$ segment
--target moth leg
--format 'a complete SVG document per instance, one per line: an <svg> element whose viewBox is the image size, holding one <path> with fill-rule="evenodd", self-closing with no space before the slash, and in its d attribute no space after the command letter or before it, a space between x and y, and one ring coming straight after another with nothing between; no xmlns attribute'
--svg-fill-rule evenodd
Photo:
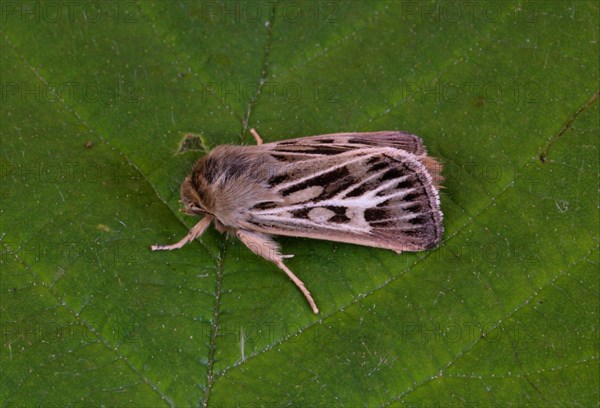
<svg viewBox="0 0 600 408"><path fill-rule="evenodd" d="M279 245L268 235L260 233L241 230L237 230L236 234L238 237L251 251L267 260L272 262L285 272L288 276L302 292L310 305L314 313L318 314L319 310L310 293L301 280L290 270L284 265L283 260L284 257L290 257L281 254Z"/></svg>
<svg viewBox="0 0 600 408"><path fill-rule="evenodd" d="M202 235L205 231L212 221L212 216L205 216L189 231L187 235L178 242L174 244L168 245L153 245L149 248L153 251L160 250L171 250L178 249Z"/></svg>
<svg viewBox="0 0 600 408"><path fill-rule="evenodd" d="M256 141L257 145L261 145L263 144L263 140L259 135L254 128L251 128L250 131L251 135L252 134Z"/></svg>

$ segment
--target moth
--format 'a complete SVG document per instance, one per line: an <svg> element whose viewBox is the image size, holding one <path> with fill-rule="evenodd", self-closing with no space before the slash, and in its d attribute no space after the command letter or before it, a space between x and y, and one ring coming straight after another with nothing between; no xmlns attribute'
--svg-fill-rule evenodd
<svg viewBox="0 0 600 408"><path fill-rule="evenodd" d="M196 162L191 173L182 183L180 193L185 213L202 217L183 239L173 245L152 245L151 250L171 250L180 248L202 235L212 222L218 231L237 236L252 252L273 263L287 274L304 295L316 315L319 310L309 291L304 284L283 262L294 255L283 255L272 235L304 237L389 249L397 253L430 249L439 245L443 232L442 216L438 191L442 181L440 162L428 155L421 138L404 132L388 131L361 133L339 133L298 138L263 144L257 131L250 129L257 143L251 146L221 145Z"/></svg>

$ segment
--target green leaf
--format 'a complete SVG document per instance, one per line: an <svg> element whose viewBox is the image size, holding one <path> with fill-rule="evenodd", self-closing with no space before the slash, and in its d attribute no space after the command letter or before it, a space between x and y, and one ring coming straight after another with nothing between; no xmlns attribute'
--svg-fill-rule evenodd
<svg viewBox="0 0 600 408"><path fill-rule="evenodd" d="M1 360L0 402L2 406L427 406L530 406L597 405L599 396L598 197L599 153L599 10L597 2L202 2L3 2L1 6L2 141L1 158L2 185ZM179 212L179 185L196 159L220 143L252 143L247 129L254 126L266 141L343 131L405 130L423 137L431 154L444 162L445 187L441 193L446 233L439 249L398 255L390 251L308 239L278 238L285 252L296 256L286 263L308 285L323 313L314 316L300 293L280 270L214 230L177 252L151 253L150 244L176 242L197 220Z"/></svg>

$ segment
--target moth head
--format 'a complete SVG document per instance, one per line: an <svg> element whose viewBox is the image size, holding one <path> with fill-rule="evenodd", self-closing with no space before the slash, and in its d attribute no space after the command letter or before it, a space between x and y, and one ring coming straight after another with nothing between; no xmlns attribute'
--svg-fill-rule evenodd
<svg viewBox="0 0 600 408"><path fill-rule="evenodd" d="M189 215L202 215L207 214L207 210L204 207L201 200L199 192L194 188L190 175L184 181L181 186L180 190L181 200L184 207L182 211Z"/></svg>

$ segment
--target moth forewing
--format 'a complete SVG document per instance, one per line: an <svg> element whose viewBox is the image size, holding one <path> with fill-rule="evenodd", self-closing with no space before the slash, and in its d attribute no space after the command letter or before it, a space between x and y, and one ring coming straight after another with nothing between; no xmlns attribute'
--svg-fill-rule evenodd
<svg viewBox="0 0 600 408"><path fill-rule="evenodd" d="M305 237L352 243L401 251L416 251L433 247L439 243L442 233L441 217L438 194L426 165L416 155L388 147L374 148L343 152L324 160L311 159L286 165L269 180L270 187L282 197L283 201L259 204L252 208L250 221L255 230L270 234Z"/></svg>
<svg viewBox="0 0 600 408"><path fill-rule="evenodd" d="M439 245L443 231L438 189L442 180L441 167L435 158L429 157L420 138L403 132L343 133L306 137L265 144L252 128L258 146L219 146L196 163L192 173L183 183L181 193L186 212L205 216L177 245L153 246L152 250L177 249L201 235L213 220L218 231L233 233L254 253L274 263L287 274L303 293L315 313L319 311L306 286L284 265L279 246L269 235L281 235L314 238L389 249L397 252L429 249Z"/></svg>

